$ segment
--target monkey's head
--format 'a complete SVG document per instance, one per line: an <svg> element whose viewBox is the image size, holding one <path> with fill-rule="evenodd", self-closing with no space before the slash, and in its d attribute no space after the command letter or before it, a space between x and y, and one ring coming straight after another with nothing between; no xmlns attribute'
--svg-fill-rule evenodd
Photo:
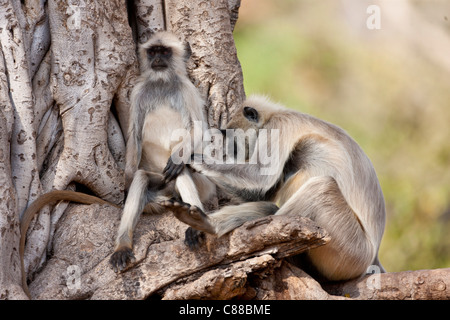
<svg viewBox="0 0 450 320"><path fill-rule="evenodd" d="M242 139L240 144L236 144L236 138L234 142L234 152L245 147L245 156L247 161L252 156L261 129L265 129L269 130L274 129L281 129L276 119L279 118L279 113L285 111L286 109L279 105L270 101L267 97L254 95L247 98L236 112L232 116L231 120L227 124L226 129L240 129L245 132L245 142ZM222 134L226 134L226 130L222 130ZM245 143L245 146L241 144L243 143ZM252 134L253 131L256 134Z"/></svg>
<svg viewBox="0 0 450 320"><path fill-rule="evenodd" d="M191 54L191 50L188 43L184 44L172 33L164 31L156 33L146 42L139 47L140 60L142 64L145 74L154 78L167 79L172 75L181 75L186 74L186 69L185 65Z"/></svg>
<svg viewBox="0 0 450 320"><path fill-rule="evenodd" d="M227 129L241 129L245 131L249 129L253 129L257 131L260 129L270 129L274 128L271 120L272 120L281 112L287 111L282 106L270 101L267 97L258 95L252 95L245 100L232 116L231 120L227 124Z"/></svg>

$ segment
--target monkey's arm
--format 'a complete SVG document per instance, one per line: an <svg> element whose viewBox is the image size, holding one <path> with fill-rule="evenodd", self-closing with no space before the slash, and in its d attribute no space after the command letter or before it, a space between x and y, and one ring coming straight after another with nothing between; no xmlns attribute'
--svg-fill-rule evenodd
<svg viewBox="0 0 450 320"><path fill-rule="evenodd" d="M179 174L185 169L186 165L184 162L177 164L173 162L173 159L171 155L168 160L166 166L163 171L164 177L164 182L167 183L178 177Z"/></svg>
<svg viewBox="0 0 450 320"><path fill-rule="evenodd" d="M273 167L271 171L266 171L267 168L258 163L253 164L249 163L238 164L234 163L230 164L226 163L215 163L215 160L206 157L206 155L194 154L190 166L195 170L207 176L216 183L220 185L226 185L235 187L239 189L250 189L268 190L277 182L282 173L283 167L275 163L271 164ZM268 172L271 174L266 174Z"/></svg>
<svg viewBox="0 0 450 320"><path fill-rule="evenodd" d="M126 153L125 176L125 190L128 190L132 180L133 180L133 174L137 171L141 156L142 151L142 147L140 144L136 135L136 130L131 128L129 135L126 146Z"/></svg>
<svg viewBox="0 0 450 320"><path fill-rule="evenodd" d="M186 166L190 161L193 154L201 145L203 140L199 139L192 139L192 137L195 137L194 128L191 131L185 134L181 138L181 142L172 148L172 152L170 157L167 162L166 166L163 171L166 184L171 181L177 177L183 171Z"/></svg>
<svg viewBox="0 0 450 320"><path fill-rule="evenodd" d="M30 295L26 281L26 278L24 262L24 251L26 234L32 219L35 214L41 210L44 206L53 202L62 200L76 202L84 204L107 204L118 208L120 207L116 205L103 200L97 197L78 192L66 190L55 190L42 195L31 204L25 211L22 216L20 224L20 230L21 234L19 246L19 254L21 263L22 281L23 291L30 297Z"/></svg>
<svg viewBox="0 0 450 320"><path fill-rule="evenodd" d="M125 190L128 190L130 185L133 178L134 172L136 172L138 167L137 164L137 160L135 148L135 144L129 143L127 143L126 152L125 176Z"/></svg>

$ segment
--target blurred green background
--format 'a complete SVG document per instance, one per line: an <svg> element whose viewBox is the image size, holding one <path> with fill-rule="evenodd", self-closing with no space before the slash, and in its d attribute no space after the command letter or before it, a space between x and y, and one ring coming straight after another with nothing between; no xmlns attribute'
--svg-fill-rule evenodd
<svg viewBox="0 0 450 320"><path fill-rule="evenodd" d="M242 0L239 17L234 33L239 58L243 71L246 94L263 93L291 108L311 114L342 127L360 144L374 164L384 192L387 211L387 224L380 250L380 261L389 272L450 267L450 2L446 0L398 0L394 1L336 0ZM380 5L380 29L369 30L366 23L372 14L365 12L370 4Z"/></svg>

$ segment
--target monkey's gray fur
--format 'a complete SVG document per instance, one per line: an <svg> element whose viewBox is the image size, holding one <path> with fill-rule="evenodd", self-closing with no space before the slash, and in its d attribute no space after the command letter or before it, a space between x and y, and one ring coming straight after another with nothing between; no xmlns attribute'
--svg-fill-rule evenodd
<svg viewBox="0 0 450 320"><path fill-rule="evenodd" d="M195 86L189 80L186 70L186 62L190 55L190 46L184 45L174 34L167 32L160 32L153 35L147 42L140 46L139 51L143 72L132 92L131 101L131 111L127 143L125 176L126 186L129 190L117 236L115 250L110 260L114 271L123 270L129 262L134 260L132 249L133 232L142 211L160 212L163 208L157 202L179 195L183 201L191 203L203 209L203 202L211 198L215 192L215 185L205 177L192 171L183 164L175 164L171 161L166 165L173 155L188 146L183 144L190 144L192 149L203 142L189 139L172 140L172 133L178 129L185 129L186 135L192 135L194 121L201 121L204 131L207 127L204 111L204 102ZM175 182L170 181L177 175Z"/></svg>
<svg viewBox="0 0 450 320"><path fill-rule="evenodd" d="M279 130L279 148L272 163L274 175L262 175L260 170L263 166L260 162L239 164L215 163L210 161L194 162L190 164L195 170L207 176L219 186L240 197L245 203L239 205L227 206L208 215L203 214L201 209L191 206L178 204L175 208L168 200L162 203L165 207L171 208L179 219L199 230L220 236L236 228L246 221L272 214L285 214L306 216L315 221L330 234L331 240L328 244L309 251L306 256L319 274L329 280L343 280L357 277L365 273L369 265L374 264L384 271L378 260L378 251L385 225L385 206L382 191L372 164L359 146L346 132L334 125L308 115L290 110L263 97L253 96L246 100L239 111L235 113L227 128L248 130L275 129ZM247 145L257 145L252 141L248 141Z"/></svg>

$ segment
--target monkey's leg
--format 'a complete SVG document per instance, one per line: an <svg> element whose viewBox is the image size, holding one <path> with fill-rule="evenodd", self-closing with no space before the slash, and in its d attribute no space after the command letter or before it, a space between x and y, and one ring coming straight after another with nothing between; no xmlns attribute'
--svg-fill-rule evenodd
<svg viewBox="0 0 450 320"><path fill-rule="evenodd" d="M271 202L254 202L244 203L239 205L227 206L217 211L207 215L199 208L186 203L182 203L171 201L164 201L160 203L173 212L178 219L195 229L211 234L215 234L220 237L248 221L260 218L265 216L274 214L279 208ZM191 247L195 246L198 241L198 233L187 231L186 236L186 243Z"/></svg>
<svg viewBox="0 0 450 320"><path fill-rule="evenodd" d="M211 234L215 234L215 229L211 222L209 218L203 211L203 210L194 205L188 203L175 201L171 200L166 200L158 203L164 207L173 212L176 217L181 221L198 230Z"/></svg>
<svg viewBox="0 0 450 320"><path fill-rule="evenodd" d="M148 187L150 183L156 189L160 187L163 181L163 177L143 170L138 170L134 175L125 204L116 240L115 250L110 259L110 262L115 272L124 270L129 262L133 262L135 259L132 249L133 232L140 216L147 202L156 200L157 195L155 191L149 191Z"/></svg>
<svg viewBox="0 0 450 320"><path fill-rule="evenodd" d="M233 230L246 222L267 216L272 215L279 209L274 203L266 201L259 201L257 202L249 202L236 205L232 205L226 206L215 212L211 213L208 217L215 229L215 234L219 237Z"/></svg>
<svg viewBox="0 0 450 320"><path fill-rule="evenodd" d="M194 205L204 210L203 202L212 198L212 196L216 194L216 185L205 176L191 171L184 163L176 164L172 161L172 155L168 160L166 166L163 171L164 179L165 183L168 183L174 179L176 179L176 186L181 197L184 202Z"/></svg>
<svg viewBox="0 0 450 320"><path fill-rule="evenodd" d="M195 206L204 211L204 209L197 187L189 170L185 169L180 173L176 179L175 184L178 191L183 202L188 203L191 205Z"/></svg>
<svg viewBox="0 0 450 320"><path fill-rule="evenodd" d="M376 251L356 214L348 204L336 182L332 177L323 176L310 178L283 204L276 214L294 214L309 217L330 234L331 240L328 244L311 250L307 253L308 259L319 273L330 280L341 280L354 278L364 273L376 255Z"/></svg>
<svg viewBox="0 0 450 320"><path fill-rule="evenodd" d="M173 212L176 217L181 221L189 225L185 232L185 238L184 242L190 249L194 249L199 246L200 242L204 237L204 231L210 233L214 233L214 228L210 223L205 213L199 208L191 205L187 203L170 200L166 200L161 202L160 201L160 205ZM190 226L195 226L195 229Z"/></svg>
<svg viewBox="0 0 450 320"><path fill-rule="evenodd" d="M204 204L210 200L217 195L217 188L215 184L207 177L206 176L196 172L191 172L190 170L190 173L195 184L201 203Z"/></svg>

